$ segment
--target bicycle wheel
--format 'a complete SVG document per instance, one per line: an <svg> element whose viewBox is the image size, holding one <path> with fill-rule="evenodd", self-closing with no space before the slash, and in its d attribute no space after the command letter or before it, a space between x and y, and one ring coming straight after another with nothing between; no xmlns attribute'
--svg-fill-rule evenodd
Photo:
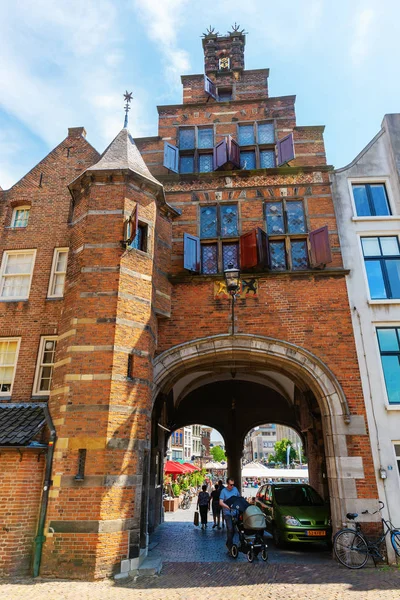
<svg viewBox="0 0 400 600"><path fill-rule="evenodd" d="M397 556L400 556L400 530L393 530L391 536L391 542L394 550Z"/></svg>
<svg viewBox="0 0 400 600"><path fill-rule="evenodd" d="M360 569L366 564L369 555L368 551L368 547L364 537L357 532L351 529L345 529L338 532L335 537L333 544L335 555L339 562L350 569Z"/></svg>

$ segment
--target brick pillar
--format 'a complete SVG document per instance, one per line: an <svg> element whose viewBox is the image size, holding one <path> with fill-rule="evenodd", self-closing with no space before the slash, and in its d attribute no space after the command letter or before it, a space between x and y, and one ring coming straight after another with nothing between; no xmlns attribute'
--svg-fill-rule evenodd
<svg viewBox="0 0 400 600"><path fill-rule="evenodd" d="M138 555L140 544L140 519L143 454L149 448L150 416L151 364L156 334L156 320L152 312L153 230L156 206L153 194L138 187L130 177L117 173L111 177L97 173L82 179L80 189L75 191L75 204L71 226L71 246L63 315L60 323L56 362L50 404L58 435L54 459L53 486L51 490L41 574L75 578L96 578L109 575L117 569L121 560ZM124 220L138 203L139 218L148 224L150 252L128 251L122 246ZM87 451L84 480L77 479L79 450ZM134 357L132 379L128 378L128 358L130 354Z"/></svg>

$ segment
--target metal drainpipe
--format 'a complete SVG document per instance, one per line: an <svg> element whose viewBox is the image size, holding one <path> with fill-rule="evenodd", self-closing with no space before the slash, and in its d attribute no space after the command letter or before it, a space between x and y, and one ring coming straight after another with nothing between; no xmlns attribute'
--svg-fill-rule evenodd
<svg viewBox="0 0 400 600"><path fill-rule="evenodd" d="M48 445L48 450L46 454L46 464L45 473L38 526L37 533L35 540L35 544L33 566L33 577L37 577L39 575L42 551L43 544L47 538L43 534L47 510L49 494L51 483L51 476L55 442L56 440L56 432L47 406L44 406L43 408L47 424L50 430L50 439Z"/></svg>

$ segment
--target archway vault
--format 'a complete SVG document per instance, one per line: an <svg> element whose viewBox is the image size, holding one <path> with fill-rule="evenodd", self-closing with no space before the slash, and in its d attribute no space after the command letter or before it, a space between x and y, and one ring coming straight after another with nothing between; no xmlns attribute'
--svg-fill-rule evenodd
<svg viewBox="0 0 400 600"><path fill-rule="evenodd" d="M221 335L193 340L170 348L154 359L154 400L160 392L169 393L180 379L192 373L213 371L214 373L240 370L244 370L248 373L256 373L268 369L285 375L291 379L301 391L311 389L320 407L322 416L331 417L343 417L345 423L350 423L351 416L347 400L339 381L323 361L309 351L299 346L273 338L243 334Z"/></svg>

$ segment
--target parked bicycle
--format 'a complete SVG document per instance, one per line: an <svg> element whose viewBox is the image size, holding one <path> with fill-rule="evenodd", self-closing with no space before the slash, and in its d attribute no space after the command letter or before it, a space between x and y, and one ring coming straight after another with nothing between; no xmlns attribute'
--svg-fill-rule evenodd
<svg viewBox="0 0 400 600"><path fill-rule="evenodd" d="M400 530L393 527L392 522L385 520L382 516L381 520L384 531L378 540L370 540L363 534L360 522L355 522L355 528L347 527L342 529L335 534L333 544L335 555L339 562L350 569L359 569L365 566L370 556L374 560L375 567L378 560L384 560L381 550L382 545L388 533L390 532L391 543L396 555L400 557ZM372 513L367 510L361 514L375 514L382 511L385 505L382 501L379 501L380 506L378 510ZM346 517L350 520L354 520L358 517L358 513L347 513Z"/></svg>
<svg viewBox="0 0 400 600"><path fill-rule="evenodd" d="M192 498L189 492L186 492L184 495L182 500L180 504L180 508L185 509L189 509L191 505L192 499Z"/></svg>

